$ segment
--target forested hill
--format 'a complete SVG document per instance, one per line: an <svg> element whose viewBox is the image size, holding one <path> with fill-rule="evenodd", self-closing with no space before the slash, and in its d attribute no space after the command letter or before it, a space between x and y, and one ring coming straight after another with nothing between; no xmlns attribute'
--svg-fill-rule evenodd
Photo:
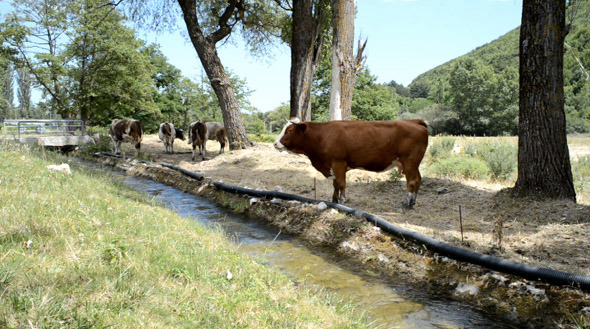
<svg viewBox="0 0 590 329"><path fill-rule="evenodd" d="M479 47L463 56L454 59L436 67L420 75L413 80L409 87L421 84L428 86L429 90L438 81L447 79L453 67L460 60L468 58L481 61L493 67L496 73L502 72L507 67L512 67L518 70L519 40L520 29L516 28L495 40L489 43Z"/></svg>
<svg viewBox="0 0 590 329"><path fill-rule="evenodd" d="M420 95L437 104L443 105L446 118L456 118L455 122L439 122L443 132L449 132L444 126L466 125L455 133L480 134L512 134L516 132L516 119L518 108L518 65L520 28L516 28L495 40L457 58L443 64L416 77L409 86L410 90L420 91ZM590 45L590 0L575 2L575 14L572 26L565 43L564 70L565 109L567 117L568 132L590 132ZM568 7L567 21L570 21L573 11ZM492 127L493 122L502 122L502 126ZM436 117L441 118L440 112Z"/></svg>

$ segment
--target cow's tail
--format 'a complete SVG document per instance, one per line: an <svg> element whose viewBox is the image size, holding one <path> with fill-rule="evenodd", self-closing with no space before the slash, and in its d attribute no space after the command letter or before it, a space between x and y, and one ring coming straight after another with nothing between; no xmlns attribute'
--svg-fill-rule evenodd
<svg viewBox="0 0 590 329"><path fill-rule="evenodd" d="M142 140L143 132L143 126L141 122L139 121L137 121L139 127L138 136L140 141Z"/></svg>
<svg viewBox="0 0 590 329"><path fill-rule="evenodd" d="M418 124L424 126L425 128L429 128L428 127L426 122L422 120L418 120Z"/></svg>

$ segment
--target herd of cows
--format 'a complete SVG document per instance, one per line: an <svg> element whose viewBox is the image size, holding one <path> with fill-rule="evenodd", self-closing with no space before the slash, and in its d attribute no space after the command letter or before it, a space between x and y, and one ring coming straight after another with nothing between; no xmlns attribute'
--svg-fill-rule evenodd
<svg viewBox="0 0 590 329"><path fill-rule="evenodd" d="M275 149L308 156L312 166L333 182L334 191L332 198L333 202L342 203L346 202L346 172L352 169L361 169L377 172L381 172L396 168L406 176L407 195L401 206L408 209L415 205L416 197L421 181L419 167L428 145L428 131L426 123L420 120L374 121L333 121L320 123L312 122L301 122L296 118L291 118L284 127L281 133L274 143ZM192 145L192 158L194 162L197 146L204 161L206 153L206 140L216 140L221 144L220 155L224 151L226 136L225 126L221 123L197 121L190 124L188 131L188 143ZM141 123L136 120L128 120L114 119L108 131L115 147L115 153L119 155L121 142L133 142L138 153L140 152L143 131ZM178 138L185 141L184 130L175 128L173 124L165 122L160 125L159 136L165 146L165 153L172 153L174 140Z"/></svg>
<svg viewBox="0 0 590 329"><path fill-rule="evenodd" d="M188 131L188 144L192 144L192 160L195 161L196 148L199 147L199 153L204 161L206 154L206 144L207 140L216 140L221 144L220 154L224 152L226 137L226 133L224 125L218 122L208 122L199 121L190 123ZM115 154L121 154L121 142L127 142L134 143L138 154L141 149L141 144L143 137L143 127L140 121L136 120L114 119L110 125L109 132L115 148ZM165 122L160 125L158 134L160 139L164 144L166 153L173 153L173 146L175 139L186 140L185 134L183 130L179 128L175 128L172 123Z"/></svg>

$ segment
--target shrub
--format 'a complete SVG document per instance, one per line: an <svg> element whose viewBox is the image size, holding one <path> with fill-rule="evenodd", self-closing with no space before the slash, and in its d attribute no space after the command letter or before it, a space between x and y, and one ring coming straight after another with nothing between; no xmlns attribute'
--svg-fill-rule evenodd
<svg viewBox="0 0 590 329"><path fill-rule="evenodd" d="M88 154L93 154L97 152L112 152L114 148L113 144L112 143L111 137L107 135L100 134L98 140L95 139L95 143L93 144L90 143L80 147L81 152Z"/></svg>
<svg viewBox="0 0 590 329"><path fill-rule="evenodd" d="M485 143L476 144L476 156L485 161L489 169L490 177L494 180L506 180L514 173L517 166L517 150L515 146L499 143L483 142Z"/></svg>
<svg viewBox="0 0 590 329"><path fill-rule="evenodd" d="M579 157L577 161L572 162L572 172L575 186L576 190L580 191L580 192L584 191L588 188L590 188L590 181L588 180L590 176L590 155L586 156Z"/></svg>
<svg viewBox="0 0 590 329"><path fill-rule="evenodd" d="M455 137L440 137L435 139L433 143L429 147L429 153L431 158L431 162L437 162L441 158L449 156L452 149L453 149L455 142Z"/></svg>
<svg viewBox="0 0 590 329"><path fill-rule="evenodd" d="M489 173L488 167L484 161L480 159L461 156L450 156L439 160L430 167L430 169L434 174L440 177L445 177L449 178L454 177L458 177L476 179L485 179L488 177Z"/></svg>
<svg viewBox="0 0 590 329"><path fill-rule="evenodd" d="M258 133L256 134L248 134L248 137L251 141L256 142L271 143L275 141L277 137L277 135L276 134L266 133Z"/></svg>

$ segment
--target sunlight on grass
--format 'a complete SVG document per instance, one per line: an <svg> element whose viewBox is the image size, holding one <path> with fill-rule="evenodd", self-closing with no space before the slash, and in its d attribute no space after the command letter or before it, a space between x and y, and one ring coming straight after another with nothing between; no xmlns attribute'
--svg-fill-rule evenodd
<svg viewBox="0 0 590 329"><path fill-rule="evenodd" d="M284 275L273 272L239 253L220 231L203 227L196 222L183 219L144 196L135 192L108 176L71 163L72 175L47 170L47 165L67 162L67 158L48 152L41 153L26 146L0 143L0 289L0 328L44 327L77 328L218 328L239 327L262 328L294 328L367 327L365 320L354 313L352 308L335 300L324 293L310 292L297 287Z"/></svg>

